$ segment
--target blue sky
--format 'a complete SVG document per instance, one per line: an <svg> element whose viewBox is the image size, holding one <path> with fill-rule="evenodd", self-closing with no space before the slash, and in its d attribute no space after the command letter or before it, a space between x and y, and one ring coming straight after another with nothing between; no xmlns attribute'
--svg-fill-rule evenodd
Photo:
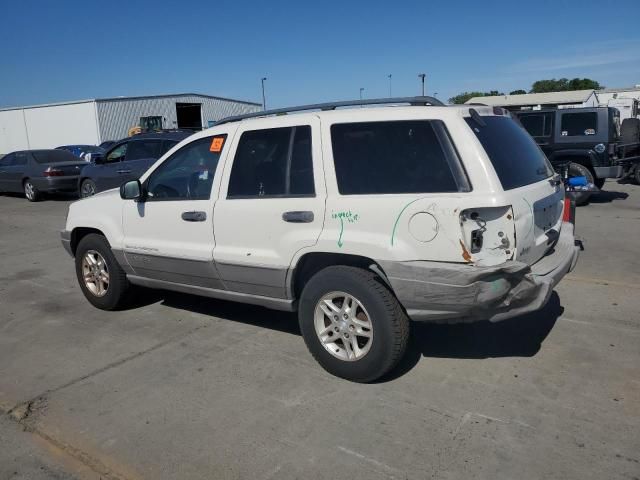
<svg viewBox="0 0 640 480"><path fill-rule="evenodd" d="M392 74L393 95L414 95L420 92L418 73L427 73L427 93L445 99L464 90L501 90L528 89L537 78L591 77L610 87L640 84L640 0L595 1L591 0L520 1L464 0L404 2L400 1L216 1L58 1L0 0L0 107L100 97L195 92L256 101L261 101L260 78L265 75L268 108L357 97L362 86L366 98L388 96L388 74Z"/></svg>

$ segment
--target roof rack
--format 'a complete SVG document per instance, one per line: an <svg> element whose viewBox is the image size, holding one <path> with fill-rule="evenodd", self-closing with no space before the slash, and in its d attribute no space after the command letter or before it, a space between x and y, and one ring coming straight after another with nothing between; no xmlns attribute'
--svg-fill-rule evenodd
<svg viewBox="0 0 640 480"><path fill-rule="evenodd" d="M263 117L273 115L280 115L295 112L311 110L318 110L327 111L342 107L391 104L408 104L412 106L445 106L442 102L434 97L426 96L418 96L414 97L385 98L375 99L369 99L345 101L324 103L305 105L295 107L275 109L228 117L221 119L214 124L219 125L251 118Z"/></svg>

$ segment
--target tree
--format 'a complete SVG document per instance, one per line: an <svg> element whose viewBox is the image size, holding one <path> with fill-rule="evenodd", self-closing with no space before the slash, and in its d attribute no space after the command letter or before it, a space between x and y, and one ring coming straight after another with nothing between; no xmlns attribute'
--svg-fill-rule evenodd
<svg viewBox="0 0 640 480"><path fill-rule="evenodd" d="M469 92L464 92L460 94L453 97L449 98L449 103L454 104L463 104L472 98L475 97L490 96L503 95L505 94L496 90L493 90L489 92L481 92L477 91Z"/></svg>
<svg viewBox="0 0 640 480"><path fill-rule="evenodd" d="M586 78L575 78L570 80L566 78L562 78L558 79L554 79L540 80L533 83L530 93L539 93L575 90L597 89L604 88L597 81Z"/></svg>
<svg viewBox="0 0 640 480"><path fill-rule="evenodd" d="M528 93L526 91L522 89L518 89L510 92L510 95L517 95L524 94Z"/></svg>

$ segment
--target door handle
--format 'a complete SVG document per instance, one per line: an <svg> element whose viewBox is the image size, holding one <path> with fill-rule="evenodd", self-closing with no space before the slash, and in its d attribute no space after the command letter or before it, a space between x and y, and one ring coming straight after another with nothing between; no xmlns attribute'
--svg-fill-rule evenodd
<svg viewBox="0 0 640 480"><path fill-rule="evenodd" d="M186 211L188 212L183 212L181 215L182 220L190 222L202 222L206 220L206 212L200 211Z"/></svg>
<svg viewBox="0 0 640 480"><path fill-rule="evenodd" d="M312 211L291 211L282 213L282 218L285 222L296 223L311 223L314 219L314 215Z"/></svg>
<svg viewBox="0 0 640 480"><path fill-rule="evenodd" d="M131 170L117 170L117 173L122 174L126 174L131 173Z"/></svg>

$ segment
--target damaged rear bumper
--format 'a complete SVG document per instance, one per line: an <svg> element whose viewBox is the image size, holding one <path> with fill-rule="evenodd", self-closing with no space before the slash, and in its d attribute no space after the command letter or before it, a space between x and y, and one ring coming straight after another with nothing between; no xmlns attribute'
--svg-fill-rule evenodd
<svg viewBox="0 0 640 480"><path fill-rule="evenodd" d="M422 261L396 262L380 262L397 297L413 320L452 323L485 320L496 322L540 309L547 303L554 288L564 276L573 269L577 261L579 249L575 244L573 225L564 222L558 241L552 250L532 266L514 260L490 267Z"/></svg>

